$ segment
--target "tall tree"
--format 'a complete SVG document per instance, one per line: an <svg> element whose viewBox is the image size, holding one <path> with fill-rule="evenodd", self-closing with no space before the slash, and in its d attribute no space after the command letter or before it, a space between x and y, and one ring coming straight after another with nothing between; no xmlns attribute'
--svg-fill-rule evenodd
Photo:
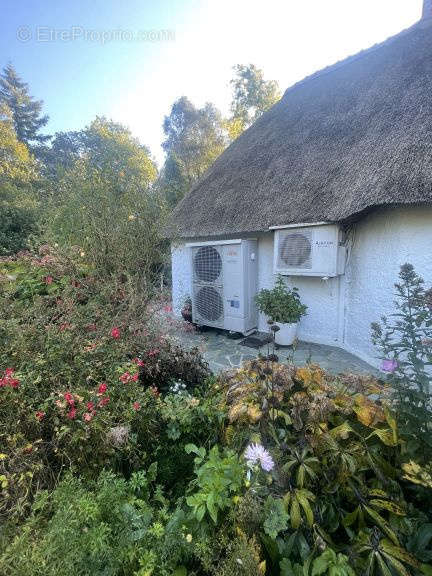
<svg viewBox="0 0 432 576"><path fill-rule="evenodd" d="M36 228L36 211L37 205L36 198L33 192L33 185L37 176L35 162L24 143L18 141L14 128L12 113L4 103L0 103L0 242L0 255L11 254L26 247L28 237Z"/></svg>
<svg viewBox="0 0 432 576"><path fill-rule="evenodd" d="M232 88L231 117L227 122L226 125L230 140L234 140L238 136L260 116L264 112L279 100L280 96L279 84L275 81L265 81L263 71L252 64L246 65L236 65L233 69L235 74L233 79L230 82Z"/></svg>
<svg viewBox="0 0 432 576"><path fill-rule="evenodd" d="M47 216L48 237L65 246L80 246L96 270L105 273L124 271L139 272L148 278L160 262L159 235L162 214L158 197L154 194L151 186L157 175L157 169L148 149L132 136L126 127L103 118L96 118L89 127L69 139L61 137L61 142L65 145L71 165L58 173L54 179L53 192ZM74 153L77 160L72 160Z"/></svg>
<svg viewBox="0 0 432 576"><path fill-rule="evenodd" d="M42 108L43 102L36 100L30 95L28 85L19 76L13 66L10 64L5 67L0 75L0 101L7 105L11 111L16 134L19 141L24 143L29 146L46 142L50 137L39 133L40 129L48 123L48 116L42 115Z"/></svg>
<svg viewBox="0 0 432 576"><path fill-rule="evenodd" d="M189 188L200 178L205 171L221 153L226 145L223 122L220 112L212 104L208 103L202 108L196 108L186 97L182 97L173 104L169 117L165 117L163 127L166 138L163 144L163 148L167 154L167 159L171 164L171 168L175 164L178 175L184 180Z"/></svg>

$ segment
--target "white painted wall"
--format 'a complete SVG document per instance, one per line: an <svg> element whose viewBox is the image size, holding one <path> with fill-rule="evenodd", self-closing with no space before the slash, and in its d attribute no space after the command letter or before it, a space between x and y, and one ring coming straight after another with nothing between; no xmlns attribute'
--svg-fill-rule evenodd
<svg viewBox="0 0 432 576"><path fill-rule="evenodd" d="M335 345L338 341L338 313L339 291L339 278L332 278L327 281L313 277L286 277L287 284L291 287L297 286L302 302L308 306L308 314L301 320L298 334L300 339L308 341ZM272 232L259 237L259 268L258 289L272 287L276 278L273 272L273 244L274 236ZM259 330L266 331L268 327L264 316L260 314L259 323Z"/></svg>
<svg viewBox="0 0 432 576"><path fill-rule="evenodd" d="M172 271L172 289L173 311L179 317L185 300L187 297L192 295L192 279L190 271L190 258L189 249L185 248L185 243L178 243L171 245Z"/></svg>
<svg viewBox="0 0 432 576"><path fill-rule="evenodd" d="M414 265L416 272L424 278L426 286L430 287L432 282L432 206L408 206L383 209L370 215L355 226L352 251L346 274L345 333L344 342L347 349L370 363L377 365L376 352L370 340L370 324L384 314L391 314L394 310L394 283L397 282L400 265L408 262Z"/></svg>
<svg viewBox="0 0 432 576"><path fill-rule="evenodd" d="M423 276L428 286L432 284L432 207L419 207L410 206L384 209L374 212L355 225L349 235L352 245L345 275L324 281L320 278L310 277L287 277L288 286L297 286L302 300L308 307L308 314L300 321L299 336L302 340L343 347L375 366L380 364L370 340L370 323L380 319L381 314L390 314L393 310L393 286L397 279L400 265L406 262L412 263L419 274ZM185 244L180 243L172 247L173 305L174 311L179 314L185 297L191 293L190 259ZM258 289L273 286L275 278L273 271L273 233L258 235ZM267 329L265 318L260 314L258 329L263 331Z"/></svg>

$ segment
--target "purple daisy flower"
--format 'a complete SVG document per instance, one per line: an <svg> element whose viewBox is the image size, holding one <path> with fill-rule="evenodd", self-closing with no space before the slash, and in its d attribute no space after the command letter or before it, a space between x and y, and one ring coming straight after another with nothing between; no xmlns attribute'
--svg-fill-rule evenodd
<svg viewBox="0 0 432 576"><path fill-rule="evenodd" d="M245 452L245 457L247 461L248 466L252 466L258 463L264 471L269 472L274 468L274 462L270 454L262 445L256 444L250 444L247 448Z"/></svg>

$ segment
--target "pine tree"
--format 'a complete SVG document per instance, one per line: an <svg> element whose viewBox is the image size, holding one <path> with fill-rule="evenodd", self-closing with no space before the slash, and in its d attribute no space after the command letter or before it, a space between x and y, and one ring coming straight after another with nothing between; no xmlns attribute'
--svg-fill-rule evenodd
<svg viewBox="0 0 432 576"><path fill-rule="evenodd" d="M41 116L43 102L36 100L30 95L28 85L19 76L13 66L9 64L4 69L2 74L0 74L0 101L7 105L12 113L15 130L18 140L29 146L33 144L42 144L51 137L39 134L39 130L48 123L48 115Z"/></svg>

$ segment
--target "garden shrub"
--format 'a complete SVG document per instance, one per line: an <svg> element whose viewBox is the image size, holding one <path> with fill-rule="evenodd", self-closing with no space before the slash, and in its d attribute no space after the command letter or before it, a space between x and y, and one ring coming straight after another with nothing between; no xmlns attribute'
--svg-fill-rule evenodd
<svg viewBox="0 0 432 576"><path fill-rule="evenodd" d="M39 255L26 254L0 262L0 336L4 345L0 348L0 573L9 576L76 575L155 576L314 575L416 576L432 574L432 464L393 389L396 378L425 383L428 377L428 292L416 291L408 322L400 316L387 337L384 327L379 335L388 347L382 356L393 367L389 383L368 375L341 374L335 377L313 363L302 367L279 363L274 354L245 363L240 369L212 377L198 350L181 350L169 336L178 329L162 299L132 276L120 274L102 280L78 253L63 255L46 246ZM426 435L428 424L420 419L420 435Z"/></svg>
<svg viewBox="0 0 432 576"><path fill-rule="evenodd" d="M395 284L396 296L395 306L396 311L390 318L382 317L381 323L372 323L372 339L379 349L382 360L382 369L388 373L388 380L394 390L393 399L399 417L399 425L410 438L410 448L414 450L413 456L418 457L424 462L432 460L432 391L431 387L432 369L432 289L425 290L424 281L415 271L411 264L403 264L400 269L399 282Z"/></svg>
<svg viewBox="0 0 432 576"><path fill-rule="evenodd" d="M20 532L6 549L0 560L0 573L5 574L25 574L32 576L98 574L112 575L123 574L145 574L139 570L140 560L146 555L149 545L163 528L158 517L163 514L163 503L152 506L155 472L149 469L149 473L141 472L133 475L128 481L107 471L102 473L96 482L88 484L68 474L52 494L41 493L33 505L33 512Z"/></svg>
<svg viewBox="0 0 432 576"><path fill-rule="evenodd" d="M203 384L210 375L208 364L204 361L201 353L196 347L189 350L186 350L179 346L172 343L168 340L163 340L156 349L149 350L142 356L143 364L140 368L140 380L144 386L155 386L162 392L167 392L171 389L185 389L190 390Z"/></svg>
<svg viewBox="0 0 432 576"><path fill-rule="evenodd" d="M52 487L61 471L71 468L83 475L93 477L105 466L129 474L143 465L148 455L160 451L161 469L167 476L167 486L175 485L176 475L172 452L180 453L185 476L192 474L192 458L186 458L176 442L180 434L191 432L189 441L206 442L208 437L215 441L217 436L209 428L213 418L204 416L206 401L189 403L188 394L175 400L183 405L177 408L160 397L158 384L163 384L163 379L147 380L147 388L139 381L138 371L155 362L168 383L183 377L187 385L203 381L209 373L199 354L177 352L177 358L169 355L171 348L155 314L154 294L138 288L134 278L120 277L107 283L94 276L78 254L73 261L45 245L39 255L25 254L16 259L2 260L0 270L3 280L0 284L0 368L12 370L19 386L0 385L0 426L1 450L0 471L3 487L0 514L20 516L28 510L32 494L39 488ZM156 347L161 348L162 354L155 353Z"/></svg>

